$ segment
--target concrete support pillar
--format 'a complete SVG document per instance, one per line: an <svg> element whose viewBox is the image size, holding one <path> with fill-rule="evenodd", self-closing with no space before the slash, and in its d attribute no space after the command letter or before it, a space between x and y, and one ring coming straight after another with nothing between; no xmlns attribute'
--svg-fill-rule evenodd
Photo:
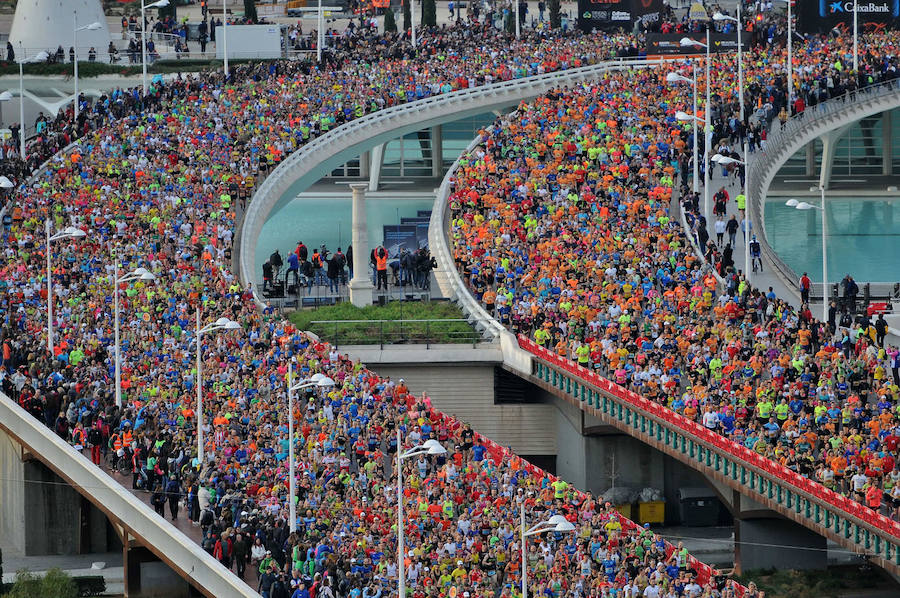
<svg viewBox="0 0 900 598"><path fill-rule="evenodd" d="M830 183L832 176L832 172L838 141L849 127L845 126L829 132L822 136L823 149L822 152L822 160L819 181L819 185L827 190L830 188Z"/></svg>
<svg viewBox="0 0 900 598"><path fill-rule="evenodd" d="M812 142L807 143L805 148L806 154L805 175L809 177L815 176L815 141L810 141Z"/></svg>
<svg viewBox="0 0 900 598"><path fill-rule="evenodd" d="M786 569L825 569L827 565L827 543L825 538L789 520L778 518L735 519L735 567L736 573L765 568Z"/></svg>
<svg viewBox="0 0 900 598"><path fill-rule="evenodd" d="M384 159L385 145L387 144L380 144L372 149L369 153L371 157L370 158L368 191L377 191L380 181L380 177Z"/></svg>
<svg viewBox="0 0 900 598"><path fill-rule="evenodd" d="M191 587L189 583L174 572L166 563L162 562L148 549L129 540L126 532L126 540L123 545L124 598L147 598L161 596L176 598L189 598L191 594Z"/></svg>
<svg viewBox="0 0 900 598"><path fill-rule="evenodd" d="M442 166L443 158L442 145L443 141L442 130L442 125L437 125L431 128L431 143L432 149L431 153L432 161L432 176L436 178L441 178L443 175L443 170Z"/></svg>
<svg viewBox="0 0 900 598"><path fill-rule="evenodd" d="M352 195L352 235L353 257L353 277L349 284L350 300L353 305L359 307L364 307L373 303L373 285L368 274L369 247L367 231L367 221L365 195L367 183L351 183Z"/></svg>
<svg viewBox="0 0 900 598"><path fill-rule="evenodd" d="M369 151L366 151L359 156L360 174L360 178L364 180L369 179L370 169L370 164L371 156Z"/></svg>
<svg viewBox="0 0 900 598"><path fill-rule="evenodd" d="M890 176L893 174L892 169L892 145L893 141L892 128L892 111L888 110L883 113L882 132L882 164L883 170L882 174L885 176Z"/></svg>

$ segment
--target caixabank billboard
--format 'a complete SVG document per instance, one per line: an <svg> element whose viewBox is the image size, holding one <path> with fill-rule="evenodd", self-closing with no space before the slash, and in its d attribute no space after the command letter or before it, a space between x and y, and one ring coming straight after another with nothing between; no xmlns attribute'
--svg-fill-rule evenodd
<svg viewBox="0 0 900 598"><path fill-rule="evenodd" d="M839 0L805 0L796 3L798 14L798 30L804 33L821 33L830 31L836 28L843 33L852 33L854 6L857 14L859 32L879 31L888 28L896 28L900 23L900 0Z"/></svg>

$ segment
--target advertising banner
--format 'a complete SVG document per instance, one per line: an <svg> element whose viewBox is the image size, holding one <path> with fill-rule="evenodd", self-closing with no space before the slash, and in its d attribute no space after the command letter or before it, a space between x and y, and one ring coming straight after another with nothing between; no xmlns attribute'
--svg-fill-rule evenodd
<svg viewBox="0 0 900 598"><path fill-rule="evenodd" d="M391 259L396 258L400 253L401 248L404 248L411 252L415 252L418 248L417 227L415 224L406 224L404 225L384 225L383 229L384 237L384 246L387 250L388 254Z"/></svg>
<svg viewBox="0 0 900 598"><path fill-rule="evenodd" d="M664 0L632 0L632 19L633 23L639 23L649 25L656 23L661 19L664 4Z"/></svg>
<svg viewBox="0 0 900 598"><path fill-rule="evenodd" d="M632 0L578 0L578 25L582 31L623 29L630 31L632 27Z"/></svg>
<svg viewBox="0 0 900 598"><path fill-rule="evenodd" d="M854 0L806 0L797 4L798 18L797 29L802 33L824 33L836 28L843 34L852 34L854 4L856 5L859 32L874 32L886 29L896 29L900 23L900 0L858 0L854 3Z"/></svg>
<svg viewBox="0 0 900 598"><path fill-rule="evenodd" d="M687 37L706 44L706 33L688 35L681 33L664 34L660 33L646 34L646 55L680 55L705 54L705 49L701 46L681 46L681 38ZM736 34L724 34L717 32L712 32L710 37L711 53L736 52L737 48L737 39ZM744 35L742 40L743 50L748 51L750 46L748 36Z"/></svg>

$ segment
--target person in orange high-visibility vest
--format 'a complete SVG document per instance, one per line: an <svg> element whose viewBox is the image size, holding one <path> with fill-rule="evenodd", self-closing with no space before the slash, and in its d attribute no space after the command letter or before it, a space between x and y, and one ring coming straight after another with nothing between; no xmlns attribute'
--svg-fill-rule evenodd
<svg viewBox="0 0 900 598"><path fill-rule="evenodd" d="M387 277L388 259L388 251L382 246L380 246L374 250L374 256L376 268L376 277L377 289L380 290L384 287L384 291L388 289Z"/></svg>

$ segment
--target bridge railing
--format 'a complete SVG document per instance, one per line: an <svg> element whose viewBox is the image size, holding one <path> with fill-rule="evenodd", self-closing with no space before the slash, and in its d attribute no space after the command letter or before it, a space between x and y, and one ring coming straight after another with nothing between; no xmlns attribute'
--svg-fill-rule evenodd
<svg viewBox="0 0 900 598"><path fill-rule="evenodd" d="M426 128L441 121L448 114L475 114L486 105L535 97L552 88L589 81L610 70L659 64L660 60L628 59L613 59L588 66L572 68L439 94L419 100L382 109L346 123L306 143L284 159L257 189L247 208L241 229L240 266L239 277L244 284L254 281L257 272L255 243L265 222L286 191L300 191L291 187L295 182L321 170L331 159L352 158L364 144L391 140L404 131ZM265 305L263 298L255 294L258 304Z"/></svg>
<svg viewBox="0 0 900 598"><path fill-rule="evenodd" d="M212 597L258 597L257 593L198 544L157 514L148 506L4 394L0 393L0 427L33 455L86 497L110 518L112 522L124 528L131 537L136 539L206 595Z"/></svg>
<svg viewBox="0 0 900 598"><path fill-rule="evenodd" d="M567 357L561 356L537 344L523 335L518 336L519 345L538 359L583 381L651 416L679 428L688 436L731 455L740 461L749 464L763 474L810 496L816 501L830 509L840 511L846 517L860 521L863 525L893 541L894 550L893 555L888 554L889 549L885 548L877 556L890 562L895 566L900 566L900 523L870 509L861 504L834 491L721 435L707 429L695 421L680 415L664 406L649 400L579 365Z"/></svg>
<svg viewBox="0 0 900 598"><path fill-rule="evenodd" d="M796 272L778 256L768 243L765 229L764 210L765 199L769 186L783 163L807 142L810 136L817 137L829 125L837 126L888 97L900 95L900 79L894 79L886 82L861 88L807 108L801 113L790 118L783 129L777 126L768 134L765 150L756 153L758 157L749 163L750 185L748 196L750 218L762 251L783 277L792 282L799 280ZM824 289L823 296L827 296L828 290ZM816 282L815 287L823 286Z"/></svg>

